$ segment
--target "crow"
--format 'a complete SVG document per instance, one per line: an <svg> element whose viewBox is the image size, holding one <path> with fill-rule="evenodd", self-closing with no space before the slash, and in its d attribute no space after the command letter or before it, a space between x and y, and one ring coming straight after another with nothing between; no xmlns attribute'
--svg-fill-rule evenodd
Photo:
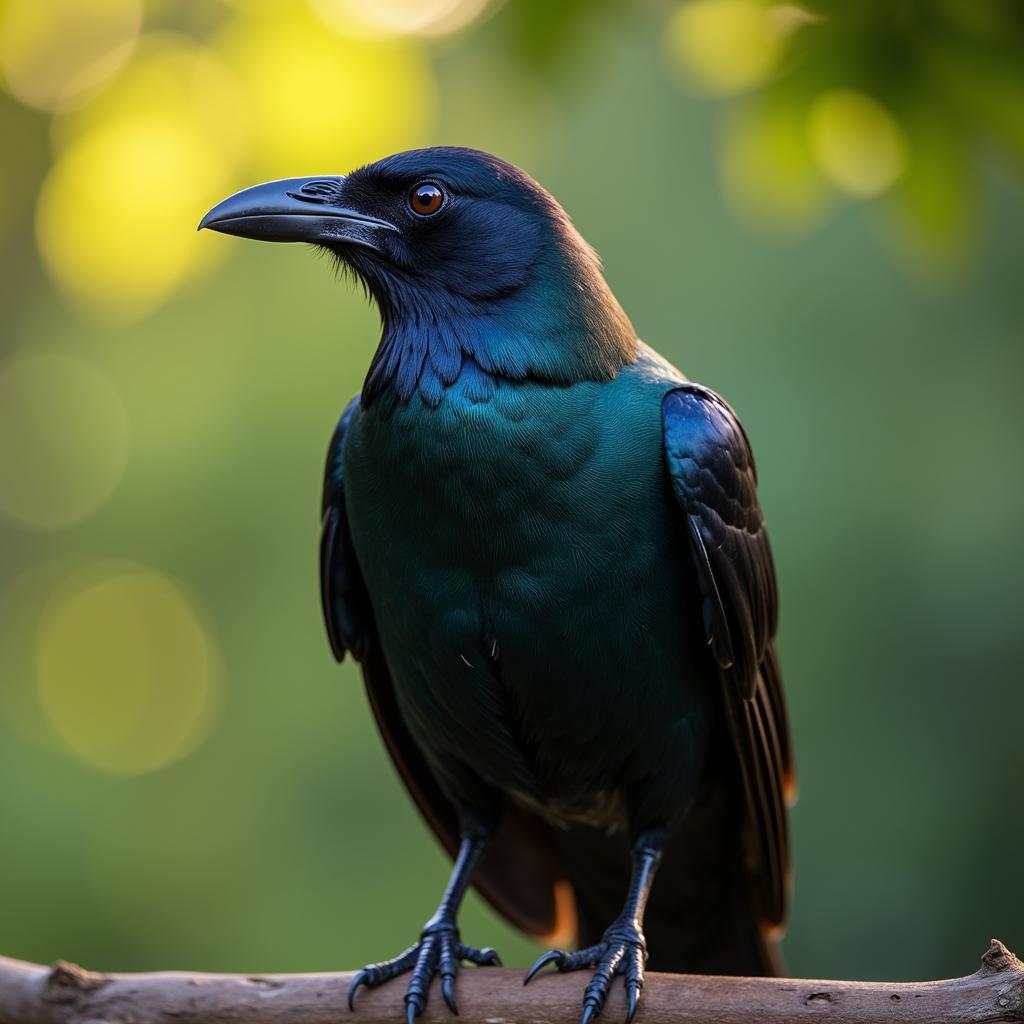
<svg viewBox="0 0 1024 1024"><path fill-rule="evenodd" d="M600 1014L614 977L623 976L631 1022L647 966L681 972L763 975L779 971L775 942L785 919L789 884L787 806L793 790L792 754L776 651L777 587L748 438L731 406L643 344L602 276L599 260L554 198L522 170L487 153L445 146L399 153L341 176L286 179L242 190L211 209L199 226L254 239L309 242L330 252L363 283L381 313L382 334L360 393L347 404L329 446L322 503L321 592L330 645L339 662L348 651L361 665L375 720L406 787L455 863L439 907L408 950L357 973L349 994L409 972L405 1003L408 1024L421 1014L434 976L452 1012L459 965L499 963L496 952L463 944L456 913L471 882L508 920L536 937L577 935L579 949L547 951L532 967L593 971L583 993L582 1024Z"/></svg>

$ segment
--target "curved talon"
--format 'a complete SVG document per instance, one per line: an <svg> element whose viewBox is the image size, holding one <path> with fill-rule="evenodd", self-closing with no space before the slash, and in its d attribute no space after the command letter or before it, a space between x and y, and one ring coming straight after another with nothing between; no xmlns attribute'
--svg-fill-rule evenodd
<svg viewBox="0 0 1024 1024"><path fill-rule="evenodd" d="M459 1013L455 999L453 988L454 976L445 974L442 978L442 994L445 1002L452 1013L458 1017Z"/></svg>
<svg viewBox="0 0 1024 1024"><path fill-rule="evenodd" d="M593 974L583 994L582 1009L579 1024L593 1024L602 1013L613 981L617 976L622 976L625 984L627 1002L625 1024L633 1024L644 983L644 969L646 961L646 948L643 934L639 929L623 927L615 925L606 931L600 943L569 953L559 950L550 950L537 959L526 975L523 983L528 983L542 968L553 962L561 973L593 967Z"/></svg>
<svg viewBox="0 0 1024 1024"><path fill-rule="evenodd" d="M356 991L364 985L372 987L407 973L412 972L405 995L406 1024L412 1024L424 1013L432 980L440 975L442 996L452 1014L459 1015L455 994L455 983L462 961L468 961L479 966L501 964L496 951L490 947L480 950L459 942L456 928L431 925L424 929L420 941L393 959L363 968L352 979L348 993L349 1008L354 1010Z"/></svg>
<svg viewBox="0 0 1024 1024"><path fill-rule="evenodd" d="M645 951L639 947L634 947L626 963L625 976L627 999L627 1012L625 1024L632 1024L637 1008L640 994L644 984Z"/></svg>
<svg viewBox="0 0 1024 1024"><path fill-rule="evenodd" d="M348 990L347 1000L350 1011L354 1011L355 1007L354 1003L356 992L362 985L367 983L370 976L366 969L362 969L353 978Z"/></svg>
<svg viewBox="0 0 1024 1024"><path fill-rule="evenodd" d="M468 961L478 966L502 966L500 958L496 951L491 946L480 950L458 943L455 948L458 959Z"/></svg>
<svg viewBox="0 0 1024 1024"><path fill-rule="evenodd" d="M527 985L538 972L548 964L554 962L558 962L559 970L567 955L564 951L558 950L549 950L536 960L529 970L524 978L523 984Z"/></svg>
<svg viewBox="0 0 1024 1024"><path fill-rule="evenodd" d="M638 1005L640 987L638 983L634 982L627 982L627 1011L625 1024L632 1024Z"/></svg>

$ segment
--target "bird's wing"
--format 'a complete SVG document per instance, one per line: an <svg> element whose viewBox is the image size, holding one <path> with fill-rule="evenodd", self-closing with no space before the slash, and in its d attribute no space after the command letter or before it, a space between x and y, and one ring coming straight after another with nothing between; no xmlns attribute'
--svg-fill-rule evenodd
<svg viewBox="0 0 1024 1024"><path fill-rule="evenodd" d="M685 520L684 528L700 588L705 634L721 676L726 714L738 756L746 798L746 844L760 918L767 927L780 927L784 921L788 894L789 850L786 806L794 787L791 749L778 663L773 644L778 612L776 581L771 552L756 489L756 470L749 442L735 413L721 397L698 385L685 383L665 395L662 409L666 460L674 496Z"/></svg>
<svg viewBox="0 0 1024 1024"><path fill-rule="evenodd" d="M371 603L354 549L345 501L343 447L346 431L360 404L358 394L344 411L328 448L323 494L320 557L322 606L330 645L339 663L348 651L361 664L367 695L382 739L401 778L419 810L451 856L457 851L460 835L458 812L443 792L425 756L409 732L400 713L388 665L378 637ZM474 883L484 897L515 926L537 937L571 935L575 925L575 911L570 888L562 878L549 835L549 827L531 812L510 803L486 855L477 870Z"/></svg>

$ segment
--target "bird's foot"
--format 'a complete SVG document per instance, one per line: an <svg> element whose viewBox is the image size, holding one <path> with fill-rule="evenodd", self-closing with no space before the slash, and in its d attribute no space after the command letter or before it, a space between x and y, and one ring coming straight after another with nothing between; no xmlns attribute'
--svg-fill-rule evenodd
<svg viewBox="0 0 1024 1024"><path fill-rule="evenodd" d="M454 983L462 961L468 961L478 966L502 966L496 950L490 948L478 949L461 943L458 930L453 920L441 919L428 923L421 934L420 940L393 959L367 966L357 973L350 985L348 993L349 1008L353 1010L356 992L363 984L372 987L411 971L411 977L405 994L406 1016L407 1024L412 1024L424 1010L431 981L435 975L440 975L443 998L453 1014L459 1015L454 993Z"/></svg>
<svg viewBox="0 0 1024 1024"><path fill-rule="evenodd" d="M584 993L581 1024L590 1024L602 1012L613 977L624 974L627 1000L626 1024L631 1024L637 1008L640 994L644 984L644 969L647 958L646 945L643 933L634 922L618 920L606 930L601 943L573 952L551 950L541 956L529 970L524 980L525 985L546 965L553 963L561 973L595 967L593 976Z"/></svg>

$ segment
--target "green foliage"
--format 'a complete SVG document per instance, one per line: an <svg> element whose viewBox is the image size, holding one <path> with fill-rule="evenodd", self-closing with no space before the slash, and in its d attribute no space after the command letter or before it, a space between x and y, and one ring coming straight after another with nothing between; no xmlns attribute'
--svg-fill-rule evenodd
<svg viewBox="0 0 1024 1024"><path fill-rule="evenodd" d="M915 0L815 0L797 5L758 0L686 0L676 9L675 54L694 85L728 96L722 173L738 209L769 225L802 229L819 223L831 197L880 198L909 260L929 271L955 270L973 257L979 240L984 194L978 178L992 156L1019 173L1024 152L1024 18L1021 6L1011 0L980 4L967 0L920 3ZM750 39L746 46L736 44L738 26L746 26ZM764 175L746 163L752 154L766 168Z"/></svg>

